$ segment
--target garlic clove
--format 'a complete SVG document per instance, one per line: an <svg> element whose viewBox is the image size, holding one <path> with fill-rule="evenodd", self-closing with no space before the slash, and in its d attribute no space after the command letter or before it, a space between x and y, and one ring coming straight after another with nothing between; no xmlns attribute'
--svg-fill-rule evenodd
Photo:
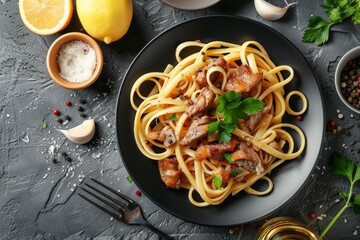
<svg viewBox="0 0 360 240"><path fill-rule="evenodd" d="M286 0L285 1L286 5L286 6L282 8L274 5L264 0L254 0L255 8L259 15L263 18L267 20L277 20L283 17L291 5L296 4L295 2L290 4L286 2Z"/></svg>
<svg viewBox="0 0 360 240"><path fill-rule="evenodd" d="M73 128L66 130L64 130L56 129L61 132L71 141L78 144L84 144L90 141L93 137L95 133L95 123L94 119L91 119L83 121L83 123Z"/></svg>

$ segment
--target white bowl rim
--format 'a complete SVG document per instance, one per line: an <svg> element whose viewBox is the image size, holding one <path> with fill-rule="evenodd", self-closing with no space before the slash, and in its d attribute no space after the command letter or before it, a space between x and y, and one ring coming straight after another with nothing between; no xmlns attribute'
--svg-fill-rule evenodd
<svg viewBox="0 0 360 240"><path fill-rule="evenodd" d="M346 52L340 60L336 68L334 80L335 80L335 85L338 95L342 101L348 108L357 113L360 114L360 109L358 109L349 104L341 92L340 79L341 72L349 60L353 60L359 57L360 57L360 46L353 48Z"/></svg>

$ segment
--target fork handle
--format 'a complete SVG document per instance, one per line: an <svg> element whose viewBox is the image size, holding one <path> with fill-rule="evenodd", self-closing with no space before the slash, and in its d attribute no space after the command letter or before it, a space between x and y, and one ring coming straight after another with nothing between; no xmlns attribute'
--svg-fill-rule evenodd
<svg viewBox="0 0 360 240"><path fill-rule="evenodd" d="M147 222L145 222L144 226L148 228L157 234L160 238L160 239L169 240L173 240L173 238L172 238L167 234L158 229Z"/></svg>

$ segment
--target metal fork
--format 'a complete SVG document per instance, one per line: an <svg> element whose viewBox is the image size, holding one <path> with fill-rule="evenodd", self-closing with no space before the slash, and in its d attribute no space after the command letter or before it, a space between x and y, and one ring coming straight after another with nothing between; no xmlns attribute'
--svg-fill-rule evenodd
<svg viewBox="0 0 360 240"><path fill-rule="evenodd" d="M99 190L98 187L93 186L87 183L85 183L86 188L82 186L81 189L95 198L109 206L111 210L108 208L101 205L82 194L78 193L79 196L86 200L100 209L107 213L115 219L129 225L142 225L150 229L157 234L158 234L161 239L172 239L170 236L158 229L148 223L145 219L143 215L141 207L134 201L126 196L120 193L95 179L91 178L89 179L111 192L117 196L111 196L103 191Z"/></svg>

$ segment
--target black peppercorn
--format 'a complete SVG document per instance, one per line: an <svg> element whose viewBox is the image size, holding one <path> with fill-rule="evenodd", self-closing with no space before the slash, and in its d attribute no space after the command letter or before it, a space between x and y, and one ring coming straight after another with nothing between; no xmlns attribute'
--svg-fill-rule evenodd
<svg viewBox="0 0 360 240"><path fill-rule="evenodd" d="M67 114L64 118L65 120L70 121L71 120L71 116L70 118Z"/></svg>
<svg viewBox="0 0 360 240"><path fill-rule="evenodd" d="M86 114L85 113L81 113L80 116L84 118L86 117Z"/></svg>
<svg viewBox="0 0 360 240"><path fill-rule="evenodd" d="M81 112L84 111L84 107L83 109L80 105L79 107L78 105L77 110Z"/></svg>
<svg viewBox="0 0 360 240"><path fill-rule="evenodd" d="M65 152L63 152L60 154L64 157L68 156L69 155Z"/></svg>
<svg viewBox="0 0 360 240"><path fill-rule="evenodd" d="M56 164L57 162L58 164L58 160L56 158L52 158L52 162Z"/></svg>
<svg viewBox="0 0 360 240"><path fill-rule="evenodd" d="M343 69L340 76L340 85L343 90L341 90L342 95L344 96L348 103L358 109L360 109L359 99L358 98L360 91L360 57L357 57L357 58L350 61L351 63L346 65Z"/></svg>
<svg viewBox="0 0 360 240"><path fill-rule="evenodd" d="M86 104L86 100L82 99L80 99L79 103L80 101L80 104Z"/></svg>
<svg viewBox="0 0 360 240"><path fill-rule="evenodd" d="M72 161L71 157L67 155L67 156L64 157L65 160L71 162Z"/></svg>
<svg viewBox="0 0 360 240"><path fill-rule="evenodd" d="M58 116L55 120L56 122L61 123L64 121L59 117Z"/></svg>

